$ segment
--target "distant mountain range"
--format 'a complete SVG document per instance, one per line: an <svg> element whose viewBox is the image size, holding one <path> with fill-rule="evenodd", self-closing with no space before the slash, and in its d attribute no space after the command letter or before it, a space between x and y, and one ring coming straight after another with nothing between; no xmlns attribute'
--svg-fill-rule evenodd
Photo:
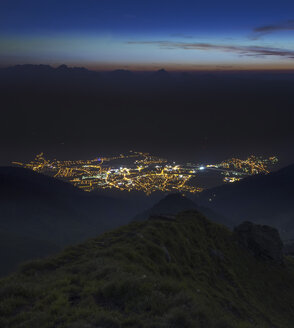
<svg viewBox="0 0 294 328"><path fill-rule="evenodd" d="M212 189L207 190L195 197L195 201L202 206L208 207L219 214L229 218L233 221L235 225L246 220L271 225L279 229L281 234L284 239L293 239L294 233L294 164L266 175L258 175L252 176L235 183L223 185Z"/></svg>
<svg viewBox="0 0 294 328"><path fill-rule="evenodd" d="M3 78L8 79L14 79L18 78L23 79L27 79L27 81L33 81L36 79L47 79L48 83L51 79L58 78L80 78L84 77L89 79L96 78L99 83L99 78L119 80L119 81L124 80L137 79L140 77L146 77L158 79L169 78L170 74L166 70L162 69L154 72L138 73L123 69L119 69L111 71L105 72L100 72L89 70L85 68L81 67L69 67L63 64L55 68L49 65L35 65L27 64L25 65L18 65L0 69L0 82ZM18 80L14 80L15 83L22 82Z"/></svg>
<svg viewBox="0 0 294 328"><path fill-rule="evenodd" d="M42 74L47 73L72 73L104 75L105 76L109 74L115 76L122 76L124 77L132 75L140 75L160 77L167 77L176 76L188 79L194 76L199 76L203 78L211 78L227 76L228 78L241 77L257 77L257 76L265 78L277 77L284 78L294 78L294 71L288 70L287 71L283 70L279 71L275 70L271 71L259 72L255 70L249 71L226 71L222 70L216 71L202 71L188 72L172 74L163 68L154 71L138 72L125 69L119 69L107 71L95 71L82 67L68 66L64 64L55 67L45 64L35 65L37 64L22 64L18 65L0 68L0 74L26 74L38 73Z"/></svg>
<svg viewBox="0 0 294 328"><path fill-rule="evenodd" d="M94 71L81 67L70 67L64 64L57 67L53 67L49 65L38 65L26 64L8 67L0 69L0 82L19 84L24 82L29 83L34 83L37 79L47 83L56 82L58 85L66 81L70 86L77 84L84 84L89 85L93 83L97 84L110 82L115 84L117 82L132 83L144 83L168 83L168 82L193 84L199 82L204 83L207 81L219 83L220 80L230 83L234 80L250 79L273 80L294 80L294 72L290 71L273 71L263 72L251 71L243 72L217 71L209 72L203 71L186 73L181 73L169 72L162 68L156 71L150 72L134 72L125 69L121 69L105 72Z"/></svg>

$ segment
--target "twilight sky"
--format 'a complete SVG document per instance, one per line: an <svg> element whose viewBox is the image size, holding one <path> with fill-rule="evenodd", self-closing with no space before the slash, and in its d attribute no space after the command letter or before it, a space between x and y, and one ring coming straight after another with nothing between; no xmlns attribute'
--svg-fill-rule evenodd
<svg viewBox="0 0 294 328"><path fill-rule="evenodd" d="M226 0L193 1L189 0L174 1L103 0L0 0L0 66L29 63L58 65L63 63L88 67L94 69L102 69L127 68L137 70L165 68L177 70L258 68L294 68L294 2L289 0L250 0L246 1Z"/></svg>

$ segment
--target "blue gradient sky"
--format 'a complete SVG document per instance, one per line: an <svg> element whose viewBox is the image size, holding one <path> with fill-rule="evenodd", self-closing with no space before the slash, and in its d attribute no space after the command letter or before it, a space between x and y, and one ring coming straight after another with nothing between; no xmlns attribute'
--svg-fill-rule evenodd
<svg viewBox="0 0 294 328"><path fill-rule="evenodd" d="M195 69L218 68L228 69L243 68L294 68L294 1L255 1L221 1L217 0L203 1L165 1L71 0L37 0L0 0L0 59L2 67L13 64L38 63L56 65L63 64L85 66L90 68L101 69L127 68L132 69L154 69L161 68L187 70Z"/></svg>

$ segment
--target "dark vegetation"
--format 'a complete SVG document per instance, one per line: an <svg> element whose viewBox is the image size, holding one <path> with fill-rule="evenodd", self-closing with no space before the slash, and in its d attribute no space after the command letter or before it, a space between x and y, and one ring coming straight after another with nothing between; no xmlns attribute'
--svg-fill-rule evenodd
<svg viewBox="0 0 294 328"><path fill-rule="evenodd" d="M24 264L18 272L0 281L0 327L52 328L59 327L95 327L108 328L131 327L154 327L252 328L288 328L292 326L294 318L294 261L286 257L284 266L257 258L239 245L234 234L223 226L211 222L197 212L183 212L173 220L168 221L156 219L133 223L90 240L83 244L68 248L57 256Z"/></svg>
<svg viewBox="0 0 294 328"><path fill-rule="evenodd" d="M293 205L294 193L293 184L294 186L294 165L289 166L267 175L258 175L247 178L233 184L229 184L207 190L200 194L195 199L197 203L203 206L209 206L209 208L223 216L233 219L234 226L245 220L270 225L277 228L284 240L293 239L294 233L294 209Z"/></svg>

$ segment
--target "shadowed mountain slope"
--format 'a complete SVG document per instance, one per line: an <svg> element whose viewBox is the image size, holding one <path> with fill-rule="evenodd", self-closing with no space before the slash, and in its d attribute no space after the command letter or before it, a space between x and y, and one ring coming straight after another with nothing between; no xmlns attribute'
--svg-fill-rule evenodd
<svg viewBox="0 0 294 328"><path fill-rule="evenodd" d="M83 192L69 184L61 181L26 169L9 167L0 167L0 226L2 230L20 233L39 239L46 239L56 243L61 246L68 244L75 241L81 241L83 238L88 237L92 229L92 236L115 226L116 222L111 222L111 218L115 221L114 216L121 212L121 218L124 213L124 203L119 200Z"/></svg>
<svg viewBox="0 0 294 328"><path fill-rule="evenodd" d="M0 234L7 237L1 240L2 250L0 254L0 260L1 264L0 275L13 270L19 261L50 254L55 251L67 245L77 243L111 229L127 223L137 210L133 208L131 202L84 192L67 183L23 168L0 167ZM19 242L12 243L13 240L19 240Z"/></svg>
<svg viewBox="0 0 294 328"><path fill-rule="evenodd" d="M294 264L292 259L286 257L284 266L258 258L237 243L235 234L220 225L212 223L197 212L182 212L173 220L169 221L154 219L141 222L135 222L74 247L70 247L57 256L25 264L18 273L0 281L0 327L39 327L102 327L181 328L218 328L222 327L231 328L287 328L291 327L294 319Z"/></svg>
<svg viewBox="0 0 294 328"><path fill-rule="evenodd" d="M181 195L181 194L176 193L174 194L170 194L165 197L158 202L150 208L139 214L134 218L134 220L139 221L145 220L149 218L150 216L155 215L174 215L181 211L188 210L196 210L197 208L196 204L191 200Z"/></svg>
<svg viewBox="0 0 294 328"><path fill-rule="evenodd" d="M271 225L278 228L283 238L290 239L294 236L294 178L294 164L277 171L266 175L258 175L249 177L233 184L228 184L205 191L199 195L196 201L203 206L207 206L218 213L232 219L236 225L242 221L246 220Z"/></svg>
<svg viewBox="0 0 294 328"><path fill-rule="evenodd" d="M35 239L21 234L17 234L13 233L0 231L0 259L1 265L0 272L0 276L8 274L16 270L19 264L28 260L37 259L60 252L60 247L53 243L48 241Z"/></svg>
<svg viewBox="0 0 294 328"><path fill-rule="evenodd" d="M165 197L155 204L150 208L136 215L134 219L136 221L142 221L147 219L151 216L156 215L169 215L173 216L182 211L191 210L196 210L202 213L208 217L215 222L217 222L228 226L232 226L232 222L225 217L220 215L212 210L208 208L201 206L196 205L191 199L182 195L178 193L173 193L175 194L170 194Z"/></svg>

